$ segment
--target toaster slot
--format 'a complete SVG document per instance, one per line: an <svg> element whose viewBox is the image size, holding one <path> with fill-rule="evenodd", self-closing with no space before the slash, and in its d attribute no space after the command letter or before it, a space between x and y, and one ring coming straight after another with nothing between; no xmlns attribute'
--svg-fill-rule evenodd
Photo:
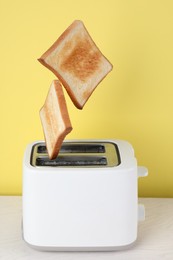
<svg viewBox="0 0 173 260"><path fill-rule="evenodd" d="M46 157L38 158L36 160L36 166L105 166L107 165L107 161L105 157L91 156L93 157L79 156L58 156L56 159L52 160Z"/></svg>
<svg viewBox="0 0 173 260"><path fill-rule="evenodd" d="M60 153L105 153L105 149L104 145L94 144L96 145L90 144L63 144L60 150ZM47 153L47 150L45 145L39 145L37 148L37 153Z"/></svg>
<svg viewBox="0 0 173 260"><path fill-rule="evenodd" d="M47 149L45 145L39 145L37 148L37 153L42 154L43 153L47 153Z"/></svg>
<svg viewBox="0 0 173 260"><path fill-rule="evenodd" d="M105 151L105 149L103 145L99 145L85 144L64 144L66 145L62 145L60 152L63 153L104 153Z"/></svg>

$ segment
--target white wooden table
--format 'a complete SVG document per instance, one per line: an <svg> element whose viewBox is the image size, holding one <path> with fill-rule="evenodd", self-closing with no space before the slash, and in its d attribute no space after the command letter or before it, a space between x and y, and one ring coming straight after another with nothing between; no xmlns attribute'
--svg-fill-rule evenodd
<svg viewBox="0 0 173 260"><path fill-rule="evenodd" d="M163 199L143 198L139 199L139 202L145 204L146 212L146 220L139 223L138 236L137 242L135 244L131 249L125 251L109 252L42 252L29 248L22 239L21 234L22 203L21 196L0 196L0 260L45 260L71 260L76 259L93 260L97 259L102 260L137 260L153 260L157 259L168 260L173 260L173 199Z"/></svg>

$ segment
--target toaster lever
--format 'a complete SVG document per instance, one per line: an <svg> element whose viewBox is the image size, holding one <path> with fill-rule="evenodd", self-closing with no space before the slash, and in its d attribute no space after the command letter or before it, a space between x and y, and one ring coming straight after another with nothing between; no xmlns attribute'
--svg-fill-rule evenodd
<svg viewBox="0 0 173 260"><path fill-rule="evenodd" d="M138 178L139 177L144 177L148 175L148 169L147 168L142 166L138 166L137 169Z"/></svg>

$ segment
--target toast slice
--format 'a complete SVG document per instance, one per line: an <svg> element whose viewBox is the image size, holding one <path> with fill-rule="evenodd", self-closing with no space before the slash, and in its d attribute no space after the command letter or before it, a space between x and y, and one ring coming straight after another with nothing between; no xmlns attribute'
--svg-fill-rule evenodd
<svg viewBox="0 0 173 260"><path fill-rule="evenodd" d="M51 85L44 105L41 109L40 112L40 117L42 124L45 140L48 153L50 159L55 159L57 156L61 147L63 141L65 137L72 129L72 128L69 116L63 91L62 87L59 81L58 80L54 80Z"/></svg>
<svg viewBox="0 0 173 260"><path fill-rule="evenodd" d="M38 60L45 66L53 72L58 78L66 89L71 99L77 108L82 109L84 105L96 87L102 80L112 69L112 65L104 56L98 48L90 36L84 25L82 21L77 20L72 23L56 41Z"/></svg>

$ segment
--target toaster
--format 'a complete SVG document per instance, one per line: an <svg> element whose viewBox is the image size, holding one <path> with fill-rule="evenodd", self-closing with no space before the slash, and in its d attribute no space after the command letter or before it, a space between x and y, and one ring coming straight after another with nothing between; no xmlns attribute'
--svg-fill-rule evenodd
<svg viewBox="0 0 173 260"><path fill-rule="evenodd" d="M22 228L23 238L26 243L32 247L39 250L54 251L107 251L125 249L134 244L137 238L138 220L145 220L145 209L143 205L138 205L138 177L142 177L148 174L147 168L137 165L133 147L128 142L121 140L67 140L63 142L60 152L56 159L50 160L47 153L45 142L41 141L37 141L28 145L25 152L23 163L23 207Z"/></svg>

